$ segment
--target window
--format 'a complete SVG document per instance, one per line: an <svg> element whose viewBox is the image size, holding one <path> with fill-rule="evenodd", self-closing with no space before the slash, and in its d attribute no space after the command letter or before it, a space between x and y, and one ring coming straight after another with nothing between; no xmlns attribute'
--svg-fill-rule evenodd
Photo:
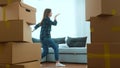
<svg viewBox="0 0 120 68"><path fill-rule="evenodd" d="M80 36L78 37L83 36L88 36L88 42L90 42L90 36L89 27L89 23L86 23L85 18L85 0L33 0L35 1L28 0L24 0L25 3L30 5L36 8L37 10L36 17L37 23L41 21L43 13L45 8L51 8L52 10L53 15L51 19L52 21L53 19L55 15L55 14L60 13L60 17L59 15L57 19L58 23L57 26L53 26L52 29L52 33L51 31L52 37L65 37L70 36L75 37ZM39 38L40 33L40 29L36 30L36 31L32 33L32 36L35 38ZM32 28L35 26L31 26Z"/></svg>

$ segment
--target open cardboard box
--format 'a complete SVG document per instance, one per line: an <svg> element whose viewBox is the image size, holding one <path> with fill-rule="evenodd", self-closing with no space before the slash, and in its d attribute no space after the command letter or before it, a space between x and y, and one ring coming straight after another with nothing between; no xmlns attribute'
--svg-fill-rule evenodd
<svg viewBox="0 0 120 68"><path fill-rule="evenodd" d="M36 9L28 5L21 2L15 2L13 3L3 7L0 7L0 21L14 20L25 20L27 24L28 23L30 25L36 24Z"/></svg>

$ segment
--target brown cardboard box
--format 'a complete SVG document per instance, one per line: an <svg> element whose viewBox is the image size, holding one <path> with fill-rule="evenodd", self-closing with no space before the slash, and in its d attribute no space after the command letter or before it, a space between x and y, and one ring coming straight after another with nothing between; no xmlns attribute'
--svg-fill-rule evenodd
<svg viewBox="0 0 120 68"><path fill-rule="evenodd" d="M102 16L103 14L103 16L108 15L120 15L120 9L119 8L120 4L120 0L86 0L86 20L90 20L90 17Z"/></svg>
<svg viewBox="0 0 120 68"><path fill-rule="evenodd" d="M10 42L12 43L0 43L0 64L14 64L24 62L32 61L36 60L40 60L41 58L40 59L41 55L41 46L39 44L31 43L18 43L20 42L16 43Z"/></svg>
<svg viewBox="0 0 120 68"><path fill-rule="evenodd" d="M42 68L40 66L40 62L38 61L35 61L26 63L16 64L11 64L13 65L5 64L0 64L0 68Z"/></svg>
<svg viewBox="0 0 120 68"><path fill-rule="evenodd" d="M88 68L119 68L120 67L119 63L120 59L120 50L119 52L120 48L120 43L93 43L87 46L88 60Z"/></svg>
<svg viewBox="0 0 120 68"><path fill-rule="evenodd" d="M8 22L2 21L0 21L0 42L9 42L18 41L23 42L21 41L25 42L23 41L28 42L32 42L31 29L30 27L25 21L21 20L13 20L9 21L6 21Z"/></svg>
<svg viewBox="0 0 120 68"><path fill-rule="evenodd" d="M32 25L36 23L36 9L32 7L21 2L17 2L10 4L4 7L0 7L0 19L1 21L8 20L25 20L28 24Z"/></svg>
<svg viewBox="0 0 120 68"><path fill-rule="evenodd" d="M21 0L0 0L0 6L5 6L12 3L17 2L23 1Z"/></svg>
<svg viewBox="0 0 120 68"><path fill-rule="evenodd" d="M92 40L91 41L95 43L100 42L120 42L120 16L111 16L107 17L92 17L91 20L91 24L90 22L91 26L91 32L92 30L91 34L91 38Z"/></svg>

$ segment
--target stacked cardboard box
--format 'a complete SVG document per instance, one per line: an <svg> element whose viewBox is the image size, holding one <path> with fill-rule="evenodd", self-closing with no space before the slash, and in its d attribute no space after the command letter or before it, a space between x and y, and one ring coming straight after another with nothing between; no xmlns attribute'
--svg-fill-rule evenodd
<svg viewBox="0 0 120 68"><path fill-rule="evenodd" d="M120 0L86 0L86 20L89 21L90 19L90 17L103 16L120 16L120 11L119 6Z"/></svg>
<svg viewBox="0 0 120 68"><path fill-rule="evenodd" d="M40 68L40 63L39 62L41 61L34 61L32 62L26 63L14 64L0 64L0 68Z"/></svg>
<svg viewBox="0 0 120 68"><path fill-rule="evenodd" d="M120 67L119 65L120 55L120 50L119 52L120 46L120 22L119 24L120 20L120 12L119 5L120 1L118 0L112 1L114 0L86 0L86 20L89 21L90 21L91 27L91 41L92 43L87 46L88 48L87 53L88 51L88 68L109 68Z"/></svg>
<svg viewBox="0 0 120 68"><path fill-rule="evenodd" d="M30 25L36 24L35 23L35 19L36 19L35 17L36 9L32 7L21 2L21 0L0 0L0 31L1 35L0 33L0 68L40 68L40 62L41 56L40 58L41 52L41 48L40 44L38 44L32 43L31 30Z"/></svg>
<svg viewBox="0 0 120 68"><path fill-rule="evenodd" d="M35 13L36 13L36 9L32 7L21 2L13 2L15 3L9 4L6 6L4 6L0 7L0 21L7 20L25 20L27 23L31 25L35 24L36 20Z"/></svg>
<svg viewBox="0 0 120 68"><path fill-rule="evenodd" d="M88 68L119 68L120 67L119 63L120 59L120 43L93 43L89 45L88 46Z"/></svg>
<svg viewBox="0 0 120 68"><path fill-rule="evenodd" d="M5 6L12 3L16 2L20 2L24 0L0 0L0 6Z"/></svg>
<svg viewBox="0 0 120 68"><path fill-rule="evenodd" d="M21 20L10 20L6 22L4 21L0 21L0 34L1 32L0 37L0 42L13 42L14 41L19 42L23 41L28 42L32 42L31 37L31 28L30 27L25 21Z"/></svg>
<svg viewBox="0 0 120 68"><path fill-rule="evenodd" d="M91 22L90 20L91 24L90 22L91 26L91 31L92 29L91 34L91 39L92 43L101 43L99 42L103 43L108 42L108 43L113 42L117 43L120 42L120 16L111 16L109 17L91 17Z"/></svg>

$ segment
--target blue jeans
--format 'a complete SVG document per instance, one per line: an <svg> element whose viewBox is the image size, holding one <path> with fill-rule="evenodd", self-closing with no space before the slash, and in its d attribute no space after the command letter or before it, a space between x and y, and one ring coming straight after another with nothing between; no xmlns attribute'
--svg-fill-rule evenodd
<svg viewBox="0 0 120 68"><path fill-rule="evenodd" d="M46 55L47 57L47 55L49 51L49 47L52 47L54 51L55 60L58 61L59 59L59 53L58 44L54 42L55 41L50 38L42 38L41 41L43 49L42 57L43 59Z"/></svg>

